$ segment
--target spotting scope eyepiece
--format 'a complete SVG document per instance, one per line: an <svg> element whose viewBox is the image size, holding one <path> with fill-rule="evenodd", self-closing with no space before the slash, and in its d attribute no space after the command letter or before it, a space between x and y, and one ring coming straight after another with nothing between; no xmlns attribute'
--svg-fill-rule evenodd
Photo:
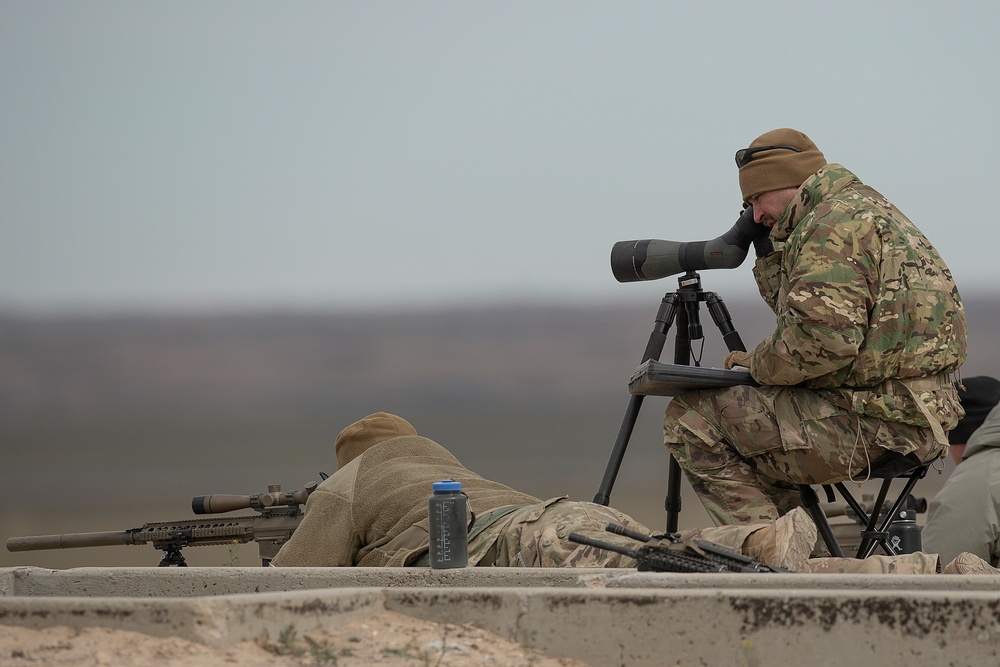
<svg viewBox="0 0 1000 667"><path fill-rule="evenodd" d="M621 241L614 244L611 253L611 265L614 276L620 282L653 280L687 272L708 269L726 269L737 268L743 263L754 240L769 233L770 229L753 221L753 207L747 206L731 229L715 239L705 241L681 242L652 239Z"/></svg>

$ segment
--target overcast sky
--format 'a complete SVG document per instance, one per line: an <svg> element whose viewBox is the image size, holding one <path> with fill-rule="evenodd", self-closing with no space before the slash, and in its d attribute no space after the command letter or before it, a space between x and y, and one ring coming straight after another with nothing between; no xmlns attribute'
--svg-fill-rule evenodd
<svg viewBox="0 0 1000 667"><path fill-rule="evenodd" d="M939 248L964 291L1000 282L1000 229L995 198L1000 148L999 2L687 2L573 1L433 2L135 2L0 0L0 311L426 305L537 299L572 302L656 297L676 288L676 279L619 285L609 270L609 250L617 240L643 238L691 241L717 237L735 222L741 203L732 153L768 129L793 126L811 136L831 162L839 162L894 201ZM727 294L751 288L750 261L738 269L702 272L705 288Z"/></svg>

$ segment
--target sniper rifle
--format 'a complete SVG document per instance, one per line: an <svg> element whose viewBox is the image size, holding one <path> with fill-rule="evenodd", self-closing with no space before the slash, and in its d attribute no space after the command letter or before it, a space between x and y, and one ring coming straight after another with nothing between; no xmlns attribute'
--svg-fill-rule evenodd
<svg viewBox="0 0 1000 667"><path fill-rule="evenodd" d="M301 490L282 493L280 485L268 485L268 492L248 495L217 494L193 497L192 509L195 514L217 514L243 509L254 509L260 514L223 518L190 519L170 522L148 523L139 528L113 531L17 537L9 538L5 544L10 552L87 547L143 544L150 543L163 553L159 566L188 566L181 551L185 547L238 544L256 541L263 566L268 566L282 545L289 539L301 522L303 515L301 507L317 486L317 482L310 482ZM320 472L323 479L328 476Z"/></svg>

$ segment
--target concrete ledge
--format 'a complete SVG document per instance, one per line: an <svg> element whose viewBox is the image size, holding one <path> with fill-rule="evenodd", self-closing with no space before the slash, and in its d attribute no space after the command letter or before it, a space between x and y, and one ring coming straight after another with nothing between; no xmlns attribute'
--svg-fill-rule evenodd
<svg viewBox="0 0 1000 667"><path fill-rule="evenodd" d="M601 586L610 579L620 576L623 571L602 569L478 568L435 570L428 568L269 568L255 567L233 568L82 568L56 570L33 567L0 569L0 597L10 596L186 597L328 588L378 587L545 587Z"/></svg>
<svg viewBox="0 0 1000 667"><path fill-rule="evenodd" d="M190 597L331 588L508 587L518 588L537 587L628 589L655 588L816 590L961 591L1000 592L1000 577L978 576L783 574L694 574L638 572L632 569L538 568L472 568L449 570L434 570L427 568L156 568L81 568L58 570L33 567L0 568L0 596L37 597L62 596L104 597Z"/></svg>
<svg viewBox="0 0 1000 667"><path fill-rule="evenodd" d="M476 625L554 656L568 656L596 665L663 665L667 664L754 665L800 664L967 665L997 664L1000 635L1000 598L994 593L951 594L936 592L903 596L888 592L838 591L825 592L678 589L674 590L484 591L467 593L460 590L395 592L387 597L386 608L439 621L456 622L472 620Z"/></svg>
<svg viewBox="0 0 1000 667"><path fill-rule="evenodd" d="M975 576L781 575L691 575L611 570L474 569L449 571L403 569L129 568L89 568L74 570L15 568L0 571L0 624L38 628L57 626L122 628L157 636L175 636L216 646L251 639L292 626L302 633L341 626L384 609L435 622L470 623L555 657L569 656L593 665L733 664L742 665L798 663L806 656L812 664L997 664L1000 653L1000 577Z"/></svg>
<svg viewBox="0 0 1000 667"><path fill-rule="evenodd" d="M10 597L0 600L0 625L11 625L38 629L55 626L82 627L101 627L129 630L162 637L174 636L211 645L221 645L258 638L267 630L274 637L280 629L291 625L304 631L322 627L340 627L385 608L383 593L378 589L346 589L333 591L246 594L200 598L79 598L57 597L38 598Z"/></svg>

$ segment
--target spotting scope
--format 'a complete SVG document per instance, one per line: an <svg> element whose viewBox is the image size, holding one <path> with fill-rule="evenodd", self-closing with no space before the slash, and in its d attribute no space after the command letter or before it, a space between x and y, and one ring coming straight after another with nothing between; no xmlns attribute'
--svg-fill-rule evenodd
<svg viewBox="0 0 1000 667"><path fill-rule="evenodd" d="M657 279L687 272L708 269L730 269L739 267L746 258L750 246L758 237L765 242L771 229L753 222L753 206L747 206L731 229L715 239L705 241L683 242L652 239L621 241L614 244L611 253L611 265L614 276L620 282L631 282Z"/></svg>

